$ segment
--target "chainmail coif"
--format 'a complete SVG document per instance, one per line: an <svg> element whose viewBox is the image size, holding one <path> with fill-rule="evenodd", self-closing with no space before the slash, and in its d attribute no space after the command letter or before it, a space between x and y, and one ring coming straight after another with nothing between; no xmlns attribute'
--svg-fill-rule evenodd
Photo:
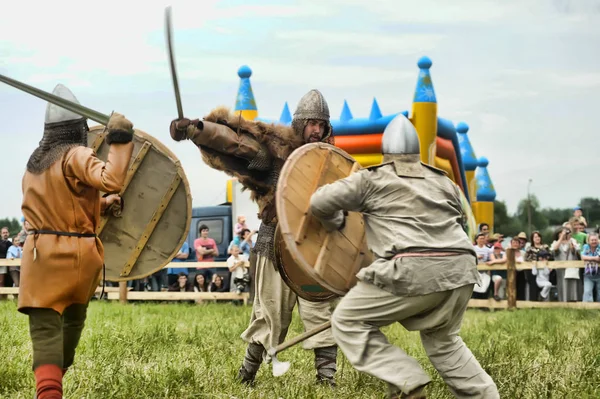
<svg viewBox="0 0 600 399"><path fill-rule="evenodd" d="M30 173L39 174L43 172L59 159L70 149L77 146L87 146L87 133L89 129L85 118L65 122L51 123L44 124L44 135L38 146L31 155L27 164L27 169Z"/></svg>

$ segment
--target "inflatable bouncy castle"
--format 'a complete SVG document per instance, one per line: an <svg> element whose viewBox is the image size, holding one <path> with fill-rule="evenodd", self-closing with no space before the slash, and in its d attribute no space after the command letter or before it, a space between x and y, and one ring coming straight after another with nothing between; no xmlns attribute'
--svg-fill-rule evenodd
<svg viewBox="0 0 600 399"><path fill-rule="evenodd" d="M344 102L340 118L331 120L335 145L347 152L364 167L378 164L382 162L381 145L383 132L389 122L401 113L411 120L416 129L420 139L421 161L445 171L448 177L459 187L462 194L462 201L469 220L468 232L473 237L480 223L487 223L493 232L493 214L495 191L487 169L489 162L485 157L477 159L467 134L469 127L465 122L460 122L456 125L450 120L439 117L437 102L430 71L433 62L427 57L422 57L418 62L419 72L411 109L384 116L375 97L368 117L354 117L347 102ZM279 120L258 118L258 110L250 80L253 71L247 66L241 66L238 71L240 83L234 111L249 120L259 120L272 123L291 124L292 115L286 101ZM228 202L231 191L228 187Z"/></svg>

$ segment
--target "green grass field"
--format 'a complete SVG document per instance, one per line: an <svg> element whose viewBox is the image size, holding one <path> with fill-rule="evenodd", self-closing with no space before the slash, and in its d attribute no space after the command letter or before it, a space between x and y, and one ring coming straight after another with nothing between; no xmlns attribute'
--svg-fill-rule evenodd
<svg viewBox="0 0 600 399"><path fill-rule="evenodd" d="M189 305L183 304L127 304L91 302L88 320L76 358L75 365L65 378L65 398L76 398L381 398L385 397L385 385L369 376L354 371L341 353L338 359L338 387L334 390L314 385L313 353L302 349L299 345L281 354L279 359L292 361L292 368L285 376L272 377L270 365L263 365L254 388L243 387L234 380L246 346L239 337L249 321L250 307L238 307L228 304ZM491 312L468 310L461 335L480 362L497 383L502 398L600 398L600 311L543 309ZM0 398L33 398L34 388L27 318L17 312L15 301L1 301L0 309ZM418 359L433 379L428 391L430 398L449 398L453 397L426 358L417 334L407 332L398 324L384 329L390 340ZM296 312L288 339L303 331Z"/></svg>

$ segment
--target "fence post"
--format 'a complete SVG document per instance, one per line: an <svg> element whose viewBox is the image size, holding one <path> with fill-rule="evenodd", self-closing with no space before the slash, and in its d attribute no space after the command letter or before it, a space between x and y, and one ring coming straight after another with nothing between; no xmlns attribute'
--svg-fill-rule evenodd
<svg viewBox="0 0 600 399"><path fill-rule="evenodd" d="M512 310L516 308L517 303L516 298L516 277L515 254L514 249L508 247L506 251L507 261L507 285L506 283L507 291L507 295L508 309Z"/></svg>
<svg viewBox="0 0 600 399"><path fill-rule="evenodd" d="M123 281L119 282L119 300L121 304L126 304L127 302L127 298L128 290L127 283L126 281Z"/></svg>

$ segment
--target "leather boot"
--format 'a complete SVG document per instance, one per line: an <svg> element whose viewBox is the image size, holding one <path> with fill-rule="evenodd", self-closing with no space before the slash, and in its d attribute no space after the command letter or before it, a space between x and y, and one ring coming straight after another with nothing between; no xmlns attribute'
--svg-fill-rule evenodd
<svg viewBox="0 0 600 399"><path fill-rule="evenodd" d="M254 343L250 343L247 347L243 363L240 368L238 372L238 378L242 383L250 385L254 383L255 376L259 369L262 362L263 352L264 354L264 349L262 345Z"/></svg>
<svg viewBox="0 0 600 399"><path fill-rule="evenodd" d="M317 371L317 383L328 385L332 387L336 387L335 380L335 374L337 370L336 360L337 362L337 346L333 346L322 348L317 348L314 350L315 356L315 367Z"/></svg>

